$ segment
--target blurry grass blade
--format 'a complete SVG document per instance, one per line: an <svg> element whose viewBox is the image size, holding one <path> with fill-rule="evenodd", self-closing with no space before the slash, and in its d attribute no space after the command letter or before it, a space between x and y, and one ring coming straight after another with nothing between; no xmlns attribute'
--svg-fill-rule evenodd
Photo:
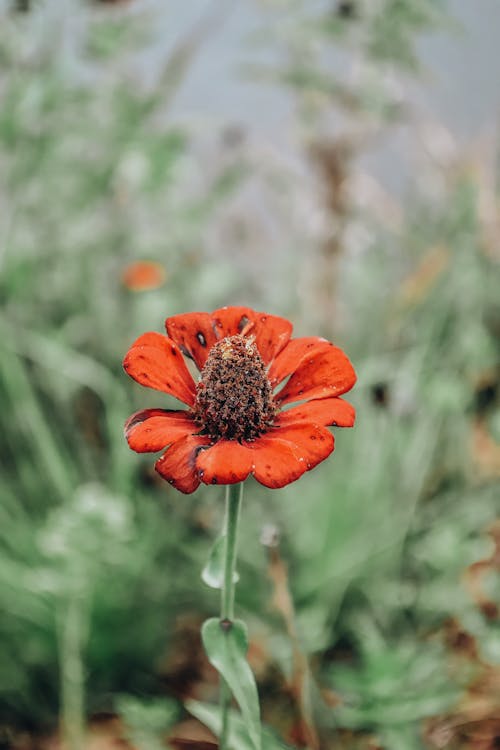
<svg viewBox="0 0 500 750"><path fill-rule="evenodd" d="M125 492L130 490L132 466L128 458L128 451L125 441L116 439L115 435L121 435L124 416L122 406L125 400L125 393L123 385L119 378L115 378L105 365L91 357L45 335L17 327L15 338L9 334L8 326L2 325L1 330L3 342L10 351L5 361L10 360L11 356L26 357L59 378L66 378L70 381L89 388L101 398L106 407L103 412L111 457L112 483L116 490ZM42 416L42 426L39 431L47 429ZM66 460L64 465L67 469L72 461ZM73 483L66 486L66 491L74 487ZM34 419L36 410L31 410ZM33 391L33 399L37 398ZM56 450L59 457L59 447Z"/></svg>
<svg viewBox="0 0 500 750"><path fill-rule="evenodd" d="M12 351L7 351L0 359L0 374L12 405L18 416L18 423L22 430L25 439L24 452L29 445L33 454L38 460L38 467L32 464L31 469L35 474L38 470L41 475L50 477L52 484L62 498L71 492L75 482L75 478L73 474L73 458L68 454L66 446L56 439L54 431L50 429L38 398L27 372L26 365L20 357Z"/></svg>
<svg viewBox="0 0 500 750"><path fill-rule="evenodd" d="M83 660L83 650L88 634L88 604L86 588L84 580L76 580L74 589L71 593L69 600L62 604L60 616L59 649L59 660L61 688L61 706L63 733L68 746L70 750L83 750L85 739L85 670Z"/></svg>
<svg viewBox="0 0 500 750"><path fill-rule="evenodd" d="M138 750L164 750L165 746L164 738L167 731L170 730L177 718L179 710L175 702L166 698L156 698L140 699L131 695L119 695L116 699L117 710L123 720L127 737Z"/></svg>
<svg viewBox="0 0 500 750"><path fill-rule="evenodd" d="M91 357L53 339L38 333L17 327L15 341L10 337L2 341L11 349L17 353L27 357L47 369L52 370L82 385L88 386L104 399L112 398L114 396L124 396L124 389L105 366ZM2 325L2 336L6 334L7 327Z"/></svg>

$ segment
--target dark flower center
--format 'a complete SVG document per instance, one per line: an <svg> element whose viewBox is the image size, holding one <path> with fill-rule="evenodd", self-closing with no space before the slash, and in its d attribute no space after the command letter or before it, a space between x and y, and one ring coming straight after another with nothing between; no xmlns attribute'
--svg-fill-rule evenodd
<svg viewBox="0 0 500 750"><path fill-rule="evenodd" d="M265 365L252 338L238 335L225 338L213 346L201 374L201 379L197 387L197 395L194 410L195 419L203 428L205 433L215 438L252 440L264 432L270 424L275 413L271 386L267 377Z"/></svg>

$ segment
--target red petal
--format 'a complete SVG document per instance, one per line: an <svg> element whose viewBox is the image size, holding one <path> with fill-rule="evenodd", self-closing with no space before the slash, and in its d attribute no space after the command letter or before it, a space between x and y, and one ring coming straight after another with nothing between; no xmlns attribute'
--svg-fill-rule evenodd
<svg viewBox="0 0 500 750"><path fill-rule="evenodd" d="M282 390L275 395L275 401L282 404L297 401L323 398L333 396L338 396L350 390L356 381L356 376L353 368L347 356L338 348L329 343L328 347L311 352L302 362L292 375Z"/></svg>
<svg viewBox="0 0 500 750"><path fill-rule="evenodd" d="M133 414L127 421L125 425L125 436L131 449L137 452L156 452L162 450L167 446L188 435L192 434L198 430L189 413L185 411L169 411L161 409L146 409Z"/></svg>
<svg viewBox="0 0 500 750"><path fill-rule="evenodd" d="M169 336L181 349L185 354L193 359L200 370L201 370L208 356L210 349L217 340L211 316L205 312L192 312L194 313L181 314L167 318L165 323L167 332Z"/></svg>
<svg viewBox="0 0 500 750"><path fill-rule="evenodd" d="M284 318L254 311L246 306L221 308L211 313L197 312L172 316L165 321L168 335L181 349L185 354L194 360L200 370L205 363L211 347L220 339L239 334L255 336L256 344L265 363L269 363L286 345L289 340L292 330L292 324Z"/></svg>
<svg viewBox="0 0 500 750"><path fill-rule="evenodd" d="M205 436L190 435L179 440L169 447L163 456L156 461L155 468L158 473L174 487L185 494L189 494L195 491L198 487L200 483L199 475L196 466L196 458L202 447L210 443L210 439Z"/></svg>
<svg viewBox="0 0 500 750"><path fill-rule="evenodd" d="M305 461L300 461L291 445L277 438L264 435L253 442L245 444L252 450L253 458L253 474L256 480L265 486L274 489L283 487L299 478L307 469Z"/></svg>
<svg viewBox="0 0 500 750"><path fill-rule="evenodd" d="M194 403L196 390L194 381L185 364L180 350L176 344L164 335L154 332L150 332L142 335L134 342L125 357L123 364L125 370L132 378L142 385L171 394L191 407Z"/></svg>
<svg viewBox="0 0 500 750"><path fill-rule="evenodd" d="M292 324L287 320L281 317L252 311L251 320L254 326L248 331L256 336L256 344L264 362L267 364L272 361L277 354L286 346L290 338L292 331Z"/></svg>
<svg viewBox="0 0 500 750"><path fill-rule="evenodd" d="M214 329L219 340L226 337L240 334L247 329L249 321L251 323L251 316L255 314L254 311L246 307L224 307L214 311L210 315Z"/></svg>
<svg viewBox="0 0 500 750"><path fill-rule="evenodd" d="M255 336L257 347L265 363L269 363L288 343L293 328L289 321L281 317L255 311L246 307L226 307L215 311L210 315L219 338L239 334Z"/></svg>
<svg viewBox="0 0 500 750"><path fill-rule="evenodd" d="M329 456L334 449L334 437L325 427L315 424L293 424L286 426L270 430L266 435L270 439L279 441L290 445L295 455L299 461L303 462L305 466L305 470L309 470L313 468L319 463Z"/></svg>
<svg viewBox="0 0 500 750"><path fill-rule="evenodd" d="M329 342L325 339L317 337L303 337L290 340L281 353L276 357L269 370L268 377L273 387L281 382L298 368L304 359L308 356L331 346Z"/></svg>
<svg viewBox="0 0 500 750"><path fill-rule="evenodd" d="M243 481L247 478L253 467L253 458L252 451L248 448L235 441L221 440L214 445L199 452L196 462L200 478L205 484L232 484Z"/></svg>
<svg viewBox="0 0 500 750"><path fill-rule="evenodd" d="M355 419L355 411L353 406L349 403L340 398L333 397L315 400L298 405L280 413L275 420L276 425L283 426L305 422L328 426L329 425L343 427L353 427Z"/></svg>

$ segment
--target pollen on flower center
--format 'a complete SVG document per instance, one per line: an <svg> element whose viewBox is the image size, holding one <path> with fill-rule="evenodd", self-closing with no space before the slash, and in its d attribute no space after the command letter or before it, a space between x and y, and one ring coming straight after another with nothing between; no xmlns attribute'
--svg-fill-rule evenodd
<svg viewBox="0 0 500 750"><path fill-rule="evenodd" d="M275 411L272 395L272 389L267 376L265 365L252 338L239 335L224 338L213 346L201 374L201 379L198 384L194 413L195 419L207 434L215 438L236 439L253 439L263 433L272 421Z"/></svg>

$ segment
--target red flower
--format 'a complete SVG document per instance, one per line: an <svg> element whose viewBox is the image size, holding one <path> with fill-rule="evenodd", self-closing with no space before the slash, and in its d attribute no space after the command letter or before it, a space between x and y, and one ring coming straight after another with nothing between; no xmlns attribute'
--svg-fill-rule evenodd
<svg viewBox="0 0 500 750"><path fill-rule="evenodd" d="M327 426L351 427L355 422L354 407L338 397L353 388L356 376L350 361L340 349L320 337L291 338L292 325L284 318L257 312L245 307L226 307L210 313L199 312L176 315L166 320L167 336L153 332L143 334L131 346L123 362L127 373L140 384L173 395L188 406L185 410L146 409L131 416L125 426L125 435L130 447L137 452L156 452L167 449L154 465L158 473L181 492L192 493L201 484L230 484L244 481L251 474L266 487L279 488L293 481L325 459L334 450L334 439ZM192 359L201 373L199 382L195 384L182 355Z"/></svg>
<svg viewBox="0 0 500 750"><path fill-rule="evenodd" d="M165 282L166 276L165 270L160 264L153 261L137 261L126 266L122 274L122 282L125 287L131 291L136 292L146 291L158 288Z"/></svg>

